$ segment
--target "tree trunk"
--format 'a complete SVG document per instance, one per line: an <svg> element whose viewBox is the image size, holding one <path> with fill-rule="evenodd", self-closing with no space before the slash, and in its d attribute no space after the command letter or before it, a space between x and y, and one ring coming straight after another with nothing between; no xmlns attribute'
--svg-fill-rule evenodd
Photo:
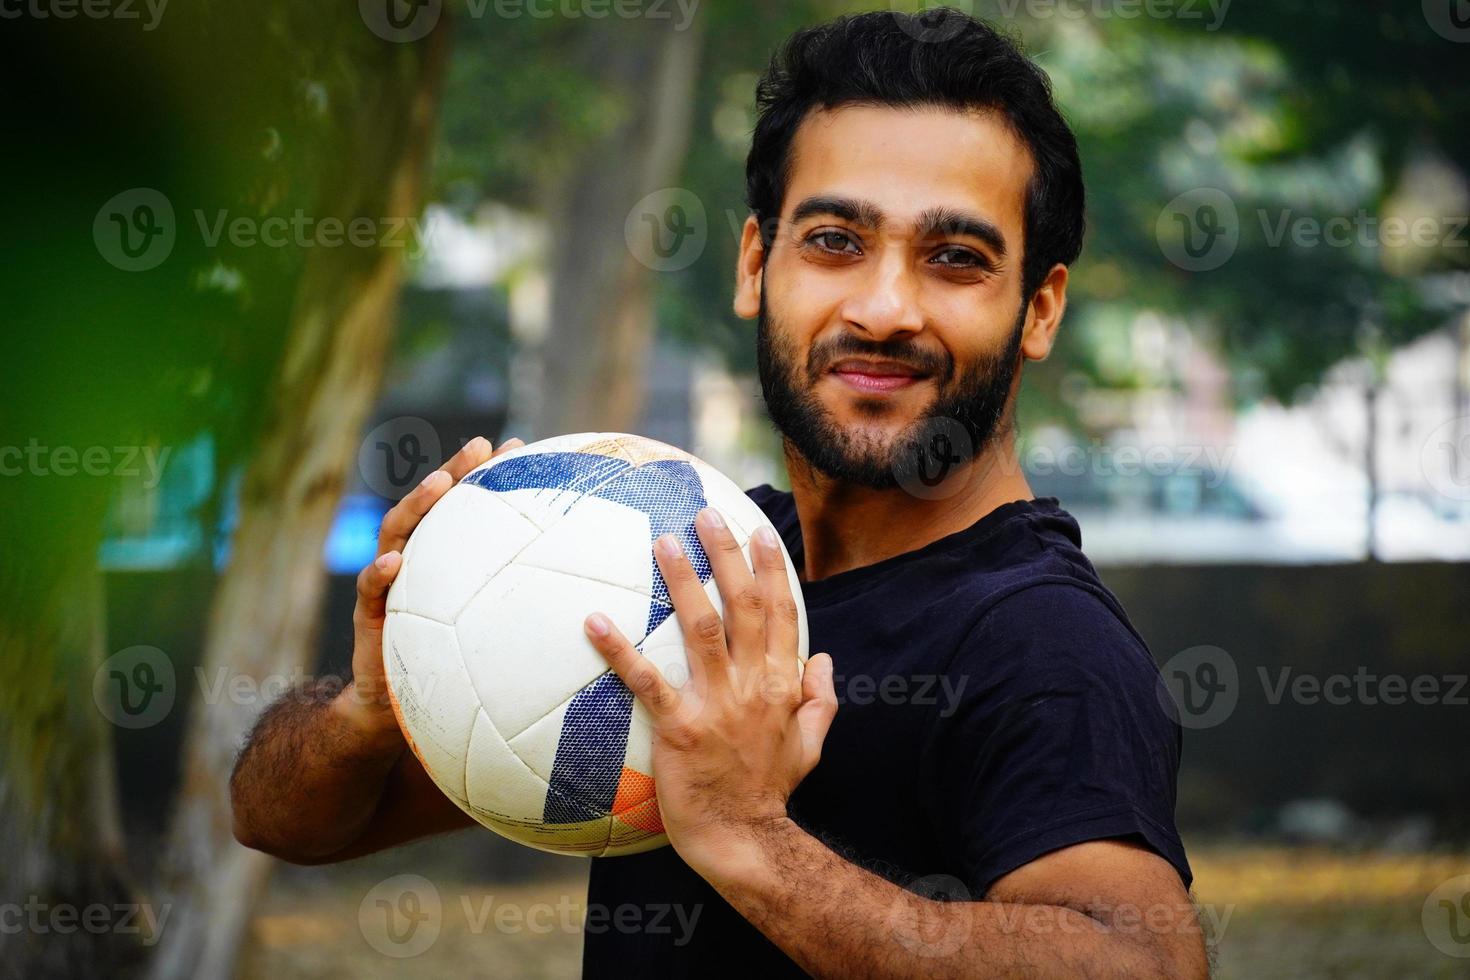
<svg viewBox="0 0 1470 980"><path fill-rule="evenodd" d="M221 678L250 678L248 689L267 691L312 669L325 580L322 551L368 413L376 394L403 272L401 248L340 248L312 249L299 282L288 345L275 386L273 415L246 470L231 560L214 596L202 664L201 699L190 708L179 793L163 867L160 893L172 914L150 972L156 980L233 975L255 900L266 882L272 859L234 843L227 781L241 740L264 706L257 698L235 704ZM448 35L443 25L415 45L381 45L381 63L363 66L361 90L352 92L339 172L323 191L319 214L407 220L420 212ZM216 703L203 704L203 693L224 692Z"/></svg>
<svg viewBox="0 0 1470 980"><path fill-rule="evenodd" d="M630 249L624 233L630 213L646 195L665 189L679 174L688 148L704 18L697 18L686 30L674 30L665 22L649 19L627 23L618 43L609 47L605 32L598 34L593 73L608 89L627 94L626 115L583 154L584 163L556 187L547 208L549 231L549 324L541 355L540 403L532 412L535 438L582 430L626 430L636 425L641 415L648 350L653 333L652 282L648 256ZM679 201L671 195L668 202L659 201L653 218L663 219L665 206ZM709 234L709 222L687 213L679 219L703 223L701 234ZM644 230L635 215L635 229Z"/></svg>
<svg viewBox="0 0 1470 980"><path fill-rule="evenodd" d="M0 869L0 901L14 907L0 936L0 977L85 976L138 962L140 950L135 934L82 928L84 910L99 904L111 912L134 899L125 877L114 787L111 730L89 694L89 683L101 661L105 643L101 576L96 564L95 542L71 552L47 549L58 540L21 541L7 534L7 545L16 548L0 573L0 594L9 598L0 633Z"/></svg>

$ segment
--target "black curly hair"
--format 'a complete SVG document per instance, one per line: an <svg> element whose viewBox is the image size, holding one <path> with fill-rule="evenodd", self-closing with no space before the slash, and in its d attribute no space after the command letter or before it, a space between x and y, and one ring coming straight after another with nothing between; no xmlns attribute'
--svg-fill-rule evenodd
<svg viewBox="0 0 1470 980"><path fill-rule="evenodd" d="M791 143L800 124L813 108L830 109L846 105L877 105L909 108L932 106L999 111L1027 146L1035 164L1025 207L1023 300L1029 300L1054 264L1072 265L1080 253L1084 231L1084 187L1075 137L1054 103L1048 77L1011 40L984 23L952 8L940 7L917 14L883 11L849 15L795 32L778 50L756 88L758 116L746 165L746 202L759 224L767 255L774 239L789 173Z"/></svg>

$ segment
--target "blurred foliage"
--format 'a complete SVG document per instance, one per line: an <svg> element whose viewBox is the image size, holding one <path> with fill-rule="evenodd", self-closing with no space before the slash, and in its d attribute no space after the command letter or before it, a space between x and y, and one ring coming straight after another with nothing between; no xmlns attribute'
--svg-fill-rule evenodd
<svg viewBox="0 0 1470 980"><path fill-rule="evenodd" d="M1294 246L1291 234L1272 242L1286 222L1373 219L1393 214L1389 199L1409 182L1416 155L1438 155L1465 180L1470 151L1464 123L1470 116L1470 60L1464 47L1434 33L1419 5L1291 0L1282 3L1231 5L1215 31L1202 21L1179 19L1055 22L1044 59L1077 126L1089 182L1090 241L1079 271L1083 318L1095 303L1153 308L1179 317L1212 335L1236 377L1241 401L1264 392L1288 401L1341 358L1398 345L1444 323L1446 312L1424 297L1420 274L1470 268L1465 229L1459 229L1458 247L1415 250L1411 258L1375 242L1378 232L1365 223L1366 244ZM1201 186L1227 191L1239 211L1240 243L1228 263L1208 272L1188 273L1162 258L1153 227L1160 209L1174 196ZM1470 201L1452 196L1428 203L1427 213L1447 235Z"/></svg>
<svg viewBox="0 0 1470 980"><path fill-rule="evenodd" d="M248 7L212 2L170 8L151 32L130 21L77 18L8 22L4 37L6 67L34 97L12 100L4 159L10 203L15 249L3 271L16 370L8 372L0 409L0 446L182 446L202 432L214 435L217 472L232 472L247 457L264 422L307 247L276 247L216 233L241 218L257 229L266 218L323 220L321 205L340 165L363 53L387 44L366 31L356 11L276 3ZM90 555L113 481L107 477L50 478L28 474L7 481L23 505L7 509L7 530L37 536L55 549L58 535L72 533ZM106 202L137 187L160 191L172 206L176 238L171 252L156 268L129 272L111 265L93 235L94 220ZM413 52L397 45L406 69Z"/></svg>

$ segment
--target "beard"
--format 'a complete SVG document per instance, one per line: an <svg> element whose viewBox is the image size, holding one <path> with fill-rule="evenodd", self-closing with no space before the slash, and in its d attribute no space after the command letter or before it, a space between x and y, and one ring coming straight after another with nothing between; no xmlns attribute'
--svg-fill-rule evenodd
<svg viewBox="0 0 1470 980"><path fill-rule="evenodd" d="M811 347L804 366L788 333L769 315L763 290L757 330L757 361L763 396L772 425L810 466L834 480L876 490L896 489L934 463L965 466L999 434L1018 365L1026 308L1023 302L1011 334L1003 347L957 374L954 358L946 352L932 353L908 341L870 342L845 332L832 341ZM902 432L889 439L866 437L841 426L813 391L829 366L850 355L893 359L935 380L939 394ZM881 396L858 403L858 413L877 420L894 411ZM947 434L956 424L964 431L966 445L957 445Z"/></svg>

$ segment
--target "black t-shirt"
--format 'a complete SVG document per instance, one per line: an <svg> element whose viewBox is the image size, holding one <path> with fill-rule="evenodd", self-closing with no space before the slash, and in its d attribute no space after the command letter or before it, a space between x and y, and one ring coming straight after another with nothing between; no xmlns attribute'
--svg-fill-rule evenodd
<svg viewBox="0 0 1470 980"><path fill-rule="evenodd" d="M858 865L933 897L980 900L998 878L1050 851L1092 840L1128 837L1169 860L1188 887L1192 876L1173 820L1181 733L1158 699L1158 671L1143 641L1080 549L1079 526L1052 498L1006 503L967 529L907 553L803 585L811 650L832 655L839 706L818 764L789 801L792 819ZM671 847L633 856L593 859L584 952L584 977L802 976L800 969L689 868ZM763 485L747 492L778 528L798 568L804 560L801 535L792 495Z"/></svg>

